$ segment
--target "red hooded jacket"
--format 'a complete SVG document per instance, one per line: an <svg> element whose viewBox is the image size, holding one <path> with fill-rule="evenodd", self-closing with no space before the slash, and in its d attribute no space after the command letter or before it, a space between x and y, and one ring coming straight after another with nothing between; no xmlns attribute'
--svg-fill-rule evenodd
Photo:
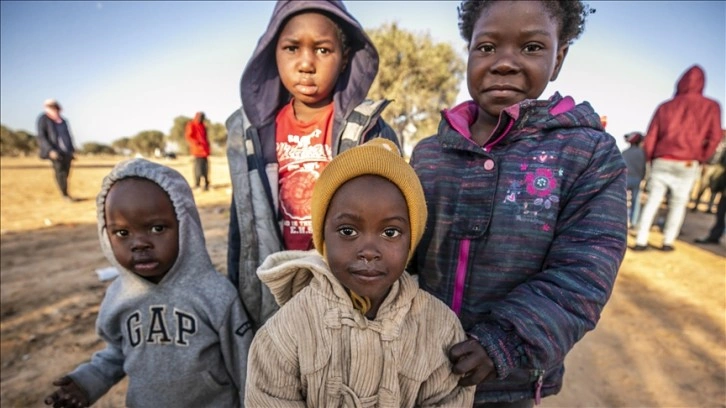
<svg viewBox="0 0 726 408"><path fill-rule="evenodd" d="M196 157L207 158L210 153L210 148L207 136L206 128L204 124L204 114L201 112L197 112L194 119L188 122L185 129L185 138L189 145L190 154Z"/></svg>
<svg viewBox="0 0 726 408"><path fill-rule="evenodd" d="M721 108L717 101L702 96L705 83L705 74L701 67L694 65L686 71L678 81L676 93L673 98L661 104L655 112L650 124L643 146L648 161L658 158L678 160L697 160L701 163L706 163L714 153L722 137L721 120Z"/></svg>

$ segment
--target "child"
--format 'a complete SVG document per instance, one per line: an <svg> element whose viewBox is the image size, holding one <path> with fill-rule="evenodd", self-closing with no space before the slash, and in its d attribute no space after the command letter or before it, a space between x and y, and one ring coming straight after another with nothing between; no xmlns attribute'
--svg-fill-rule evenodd
<svg viewBox="0 0 726 408"><path fill-rule="evenodd" d="M296 1L284 0L276 3L268 28L262 35L241 79L242 107L227 120L228 138L227 151L233 190L228 243L228 276L237 287L244 305L256 329L277 310L277 305L266 287L260 283L255 272L267 255L286 249L308 250L312 248L310 226L310 198L313 184L331 158L350 147L379 136L397 141L397 135L379 116L388 101L371 102L364 99L378 71L378 55L374 45L357 22L339 1Z"/></svg>
<svg viewBox="0 0 726 408"><path fill-rule="evenodd" d="M558 76L570 44L581 33L588 8L578 1L463 1L459 9L459 24L463 38L468 41L467 85L472 99L444 112L438 134L417 143L410 160L422 182L430 217L410 270L419 274L421 288L443 300L457 313L470 338L451 349L455 372L464 374L460 385L477 385L476 404L499 402L504 406L531 407L540 397L557 393L561 389L565 355L586 332L593 329L610 294L626 248L627 216L626 193L626 168L613 137L604 131L599 116L586 101L577 105L572 98L555 94L548 99L538 99L548 83Z"/></svg>
<svg viewBox="0 0 726 408"><path fill-rule="evenodd" d="M53 382L59 388L45 399L45 403L57 407L83 407L94 403L125 375L129 376L126 405L136 407L223 407L239 406L243 400L247 353L252 337L251 327L232 284L214 269L207 252L201 223L189 184L176 170L141 159L132 159L118 164L104 180L97 198L98 230L103 252L120 273L119 277L110 285L102 302L97 321L97 331L108 345L71 373Z"/></svg>
<svg viewBox="0 0 726 408"><path fill-rule="evenodd" d="M632 132L625 135L625 139L631 146L622 153L627 169L627 181L626 186L627 190L630 194L630 203L628 216L629 224L631 228L637 224L640 212L641 205L640 200L640 186L646 171L646 160L645 153L641 146L644 137L642 133L638 132Z"/></svg>
<svg viewBox="0 0 726 408"><path fill-rule="evenodd" d="M465 334L455 315L439 300L419 289L416 282L404 269L423 231L427 215L423 192L414 172L401 156L393 142L376 139L337 156L325 169L314 187L312 199L313 240L317 251L285 251L270 255L258 270L258 276L270 289L282 307L256 334L250 350L245 402L247 406L367 407L472 406L474 388L457 386L459 376L452 373L446 352L451 346L464 340Z"/></svg>

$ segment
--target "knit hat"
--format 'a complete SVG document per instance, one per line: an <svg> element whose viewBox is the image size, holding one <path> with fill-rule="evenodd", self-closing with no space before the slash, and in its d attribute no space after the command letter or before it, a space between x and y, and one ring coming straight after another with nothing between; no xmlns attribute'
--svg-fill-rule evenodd
<svg viewBox="0 0 726 408"><path fill-rule="evenodd" d="M425 199L421 184L414 170L405 160L394 143L386 139L376 138L368 142L350 149L335 157L325 168L316 182L313 190L311 215L314 246L321 255L325 256L324 237L324 221L331 200L336 191L346 182L359 176L366 175L375 175L383 177L395 184L402 193L407 203L411 234L411 239L408 259L410 260L417 245L423 234L427 217L427 211Z"/></svg>

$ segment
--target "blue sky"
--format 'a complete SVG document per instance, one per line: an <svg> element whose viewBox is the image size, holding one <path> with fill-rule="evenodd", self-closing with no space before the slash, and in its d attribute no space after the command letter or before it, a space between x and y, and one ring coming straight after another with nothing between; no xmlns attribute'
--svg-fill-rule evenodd
<svg viewBox="0 0 726 408"><path fill-rule="evenodd" d="M77 2L4 1L0 2L0 122L14 130L26 130L36 134L35 123L46 97L59 99L78 145L91 141L105 143L146 130L169 131L175 116L204 111L213 122L223 122L239 104L239 80L246 62L266 26L274 3L267 1L248 2L141 1ZM600 114L609 116L607 129L622 144L622 135L633 130L645 131L656 106L673 95L678 77L693 64L702 65L708 77L704 94L722 104L722 121L726 127L723 110L726 99L726 1L684 2L642 2L590 1L597 13L590 15L584 34L572 45L559 79L546 88L543 98L556 91L573 96L578 101L588 100ZM435 40L449 42L464 54L465 42L458 36L456 1L347 1L348 8L366 29L395 21L403 28L418 33L429 33ZM463 83L457 102L469 98Z"/></svg>

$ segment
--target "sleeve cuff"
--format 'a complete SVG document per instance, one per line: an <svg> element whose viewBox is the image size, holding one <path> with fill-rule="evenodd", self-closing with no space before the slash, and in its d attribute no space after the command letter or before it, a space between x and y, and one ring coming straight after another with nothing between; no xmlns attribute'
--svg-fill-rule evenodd
<svg viewBox="0 0 726 408"><path fill-rule="evenodd" d="M524 355L523 350L523 340L512 330L506 331L493 322L486 322L475 326L470 330L468 334L479 341L489 357L493 361L497 374L497 379L503 379L507 377L512 369L521 367Z"/></svg>

